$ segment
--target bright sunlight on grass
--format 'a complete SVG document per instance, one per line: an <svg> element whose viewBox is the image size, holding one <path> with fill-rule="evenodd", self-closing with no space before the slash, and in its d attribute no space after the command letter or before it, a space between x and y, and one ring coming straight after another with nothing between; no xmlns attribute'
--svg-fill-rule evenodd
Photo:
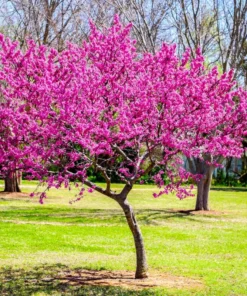
<svg viewBox="0 0 247 296"><path fill-rule="evenodd" d="M192 287L171 285L161 289L134 290L115 287L72 285L65 281L49 280L50 277L56 279L56 274L70 270L74 272L79 269L121 271L132 271L134 277L135 261L135 252L131 234L120 209L114 201L97 193L87 194L81 201L70 204L69 201L74 198L75 190L51 190L44 205L40 205L37 199L33 199L26 196L0 195L0 295L7 295L246 295L247 287L247 191L211 191L211 211L206 214L185 211L194 208L195 198L188 198L182 201L171 195L155 199L151 196L155 187L143 185L137 185L131 193L130 200L137 214L144 237L150 270L150 274L160 272L168 277L177 276L201 282L199 286ZM23 182L22 190L29 193L33 190L35 185L30 182ZM117 191L120 185L115 186Z"/></svg>

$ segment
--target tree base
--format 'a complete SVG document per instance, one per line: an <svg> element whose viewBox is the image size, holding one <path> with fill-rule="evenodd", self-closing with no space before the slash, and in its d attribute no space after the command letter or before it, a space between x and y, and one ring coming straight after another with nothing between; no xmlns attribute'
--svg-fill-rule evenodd
<svg viewBox="0 0 247 296"><path fill-rule="evenodd" d="M19 186L17 177L15 174L14 176L10 178L10 177L5 179L4 181L5 185L4 188L4 192L11 192L9 193L17 192L21 192L21 190Z"/></svg>
<svg viewBox="0 0 247 296"><path fill-rule="evenodd" d="M144 272L142 273L136 273L135 275L135 279L144 279L148 278L149 274L148 276L148 272Z"/></svg>
<svg viewBox="0 0 247 296"><path fill-rule="evenodd" d="M195 208L195 211L210 211L210 209L208 208Z"/></svg>

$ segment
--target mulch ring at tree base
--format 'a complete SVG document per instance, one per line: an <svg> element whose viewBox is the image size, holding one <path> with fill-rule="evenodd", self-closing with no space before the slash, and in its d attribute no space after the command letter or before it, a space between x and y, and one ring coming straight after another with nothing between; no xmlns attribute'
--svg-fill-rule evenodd
<svg viewBox="0 0 247 296"><path fill-rule="evenodd" d="M28 198L30 197L28 193L20 192L8 192L0 191L0 199L3 198L21 198L23 197Z"/></svg>
<svg viewBox="0 0 247 296"><path fill-rule="evenodd" d="M107 286L127 288L128 289L140 290L146 288L153 288L157 287L183 289L200 289L204 287L201 281L185 277L179 276L172 276L167 274L155 273L151 273L147 279L134 279L133 272L119 271L102 271L80 270L76 271L63 271L63 273L58 275L56 278L59 282L68 284L76 286L77 285ZM43 281L53 280L54 279L44 278Z"/></svg>

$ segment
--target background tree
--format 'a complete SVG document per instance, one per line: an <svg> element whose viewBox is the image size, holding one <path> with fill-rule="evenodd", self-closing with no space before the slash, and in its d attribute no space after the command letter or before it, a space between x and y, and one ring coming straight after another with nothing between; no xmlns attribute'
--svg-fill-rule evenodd
<svg viewBox="0 0 247 296"><path fill-rule="evenodd" d="M242 0L236 1L221 1L181 0L177 0L171 8L171 13L172 17L171 22L176 33L177 31L177 41L180 49L190 48L191 52L195 54L196 49L200 47L208 65L218 65L224 74L232 67L235 72L235 76L242 85L245 79L243 73L243 62L246 50L244 46L247 36L247 2ZM209 210L208 200L213 171L215 167L206 165L208 160L212 157L206 154L204 161L192 158L188 160L190 168L193 172L203 173L204 177L197 186L198 191L195 210ZM227 172L227 176L231 165L232 157L225 158ZM217 161L223 162L224 158L219 156Z"/></svg>
<svg viewBox="0 0 247 296"><path fill-rule="evenodd" d="M27 45L27 40L32 39L38 44L52 46L58 50L61 51L65 46L66 41L73 41L79 43L84 39L88 32L88 26L83 25L88 23L89 11L90 13L89 5L90 1L66 0L29 0L25 1L17 0L0 0L0 13L1 31L12 39L19 41L20 48L25 48ZM21 171L19 171L17 175L11 172L5 179L4 191L11 192L20 192L20 188L18 179L21 180ZM85 20L85 12L83 16L81 11L87 11L87 16Z"/></svg>
<svg viewBox="0 0 247 296"><path fill-rule="evenodd" d="M1 10L0 15L3 26L4 33L12 38L12 39L20 41L20 46L24 46L26 42L26 39L32 39L40 45L44 44L51 45L59 50L63 49L65 45L65 41L71 40L75 40L75 34L77 38L79 36L74 33L77 31L80 24L78 19L80 11L84 9L84 1L72 0L26 0L28 1L12 0L8 1L2 0L0 2ZM83 39L78 38L77 42L79 42Z"/></svg>
<svg viewBox="0 0 247 296"><path fill-rule="evenodd" d="M176 37L175 41L178 45L178 50L180 54L186 49L189 48L194 56L197 48L201 48L202 53L207 59L207 63L215 63L219 58L216 48L217 30L216 32L217 15L213 8L213 4L212 1L190 0L176 0L170 7L170 25L173 30L173 32Z"/></svg>
<svg viewBox="0 0 247 296"><path fill-rule="evenodd" d="M132 23L133 25L132 33L137 42L138 50L144 52L148 51L154 53L158 50L163 42L168 40L168 34L170 34L169 27L167 20L170 10L171 1L149 0L140 1L138 0L113 0L108 2L114 7L116 11L120 16L123 23Z"/></svg>

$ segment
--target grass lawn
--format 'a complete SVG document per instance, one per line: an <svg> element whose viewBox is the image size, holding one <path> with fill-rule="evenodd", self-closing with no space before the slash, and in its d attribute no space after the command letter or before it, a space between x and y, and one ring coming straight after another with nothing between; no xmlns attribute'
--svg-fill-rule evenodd
<svg viewBox="0 0 247 296"><path fill-rule="evenodd" d="M213 211L208 214L185 213L177 211L192 209L196 198L189 198L181 201L171 195L155 199L151 196L155 187L143 185L137 185L133 190L130 196L130 201L134 208L144 236L150 270L150 274L160 273L165 277L172 279L181 279L201 282L199 286L182 285L174 283L162 288L156 288L140 290L128 289L117 287L80 285L67 280L66 277L62 282L56 275L75 274L82 270L132 271L134 277L135 261L135 256L133 240L121 211L116 203L108 198L95 193L86 195L81 201L69 204L75 194L75 189L68 191L63 189L50 191L44 205L40 205L35 198L0 195L0 295L139 295L247 295L247 191L212 191L210 201ZM22 186L23 192L31 192L35 185L31 182L24 182ZM121 185L115 185L117 191Z"/></svg>

